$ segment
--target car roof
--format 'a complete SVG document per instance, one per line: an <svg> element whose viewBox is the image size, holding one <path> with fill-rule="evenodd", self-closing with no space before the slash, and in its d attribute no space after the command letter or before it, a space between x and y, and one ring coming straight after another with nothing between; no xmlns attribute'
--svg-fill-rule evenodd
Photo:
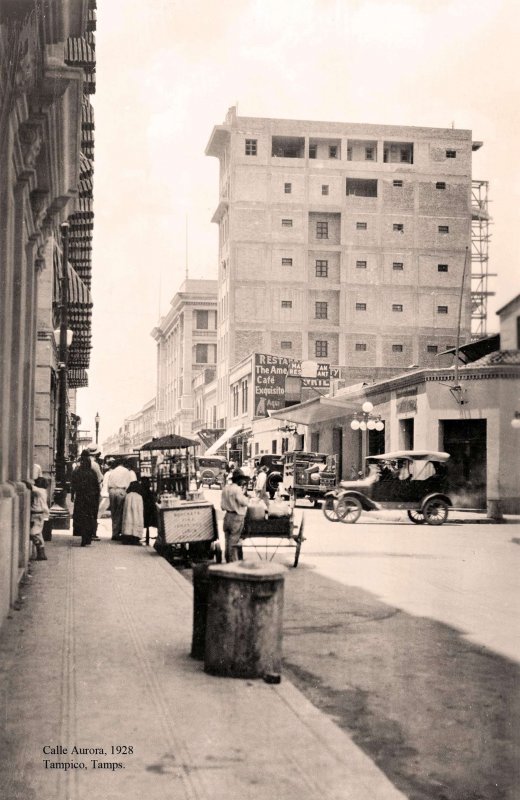
<svg viewBox="0 0 520 800"><path fill-rule="evenodd" d="M446 452L440 451L416 450L404 451L397 451L376 455L368 456L366 460L380 460L405 459L421 461L433 461L444 462L450 459L450 455Z"/></svg>

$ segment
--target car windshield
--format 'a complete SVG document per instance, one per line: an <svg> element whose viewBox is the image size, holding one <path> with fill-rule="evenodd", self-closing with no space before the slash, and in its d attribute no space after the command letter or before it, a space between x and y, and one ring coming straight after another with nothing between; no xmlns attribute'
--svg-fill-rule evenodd
<svg viewBox="0 0 520 800"><path fill-rule="evenodd" d="M398 459L378 460L368 461L368 467L369 473L379 469L379 476L381 480L395 478L395 479L404 480L424 481L431 477L440 473L443 467L439 462L428 460L422 460L403 458L396 458Z"/></svg>

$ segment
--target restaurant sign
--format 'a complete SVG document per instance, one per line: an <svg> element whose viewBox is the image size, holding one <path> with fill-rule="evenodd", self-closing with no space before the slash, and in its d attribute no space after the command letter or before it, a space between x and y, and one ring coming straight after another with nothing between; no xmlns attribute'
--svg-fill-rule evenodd
<svg viewBox="0 0 520 800"><path fill-rule="evenodd" d="M254 359L254 380L255 416L267 416L268 411L280 410L285 407L286 395L286 377L301 377L301 370L302 361L280 356L256 353ZM328 390L330 386L330 380L335 374L335 369L339 373L339 368L332 367L327 363L318 363L315 377L305 377L301 378L301 386Z"/></svg>

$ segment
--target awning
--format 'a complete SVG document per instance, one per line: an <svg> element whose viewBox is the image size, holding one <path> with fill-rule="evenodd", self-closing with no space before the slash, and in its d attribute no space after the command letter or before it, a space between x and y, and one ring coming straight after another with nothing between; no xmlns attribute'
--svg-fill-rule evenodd
<svg viewBox="0 0 520 800"><path fill-rule="evenodd" d="M226 430L217 440L204 454L204 456L210 456L215 454L222 447L234 436L242 429L242 426L235 426L237 427L232 427Z"/></svg>
<svg viewBox="0 0 520 800"><path fill-rule="evenodd" d="M186 448L193 446L197 446L200 444L195 440L174 434L169 434L167 435L153 439L149 442L145 443L140 449L146 451L175 449Z"/></svg>
<svg viewBox="0 0 520 800"><path fill-rule="evenodd" d="M360 403L358 398L355 400L349 400L337 398L317 397L304 402L270 414L271 418L297 424L310 425L353 414L360 410Z"/></svg>

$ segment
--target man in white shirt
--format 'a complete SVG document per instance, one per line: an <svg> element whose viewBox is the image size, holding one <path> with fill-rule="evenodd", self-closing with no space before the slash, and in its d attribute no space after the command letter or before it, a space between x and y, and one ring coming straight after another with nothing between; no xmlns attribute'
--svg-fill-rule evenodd
<svg viewBox="0 0 520 800"><path fill-rule="evenodd" d="M234 469L232 476L232 482L224 487L221 497L221 508L226 512L224 517L223 528L225 536L225 557L227 562L235 561L239 560L239 543L244 525L246 512L249 505L249 501L242 488L244 484L248 482L248 477L239 469Z"/></svg>
<svg viewBox="0 0 520 800"><path fill-rule="evenodd" d="M127 489L131 482L137 480L136 474L130 467L130 463L125 460L112 469L107 480L107 484L109 499L109 504L112 521L112 540L117 540L121 539L122 529L123 507Z"/></svg>

